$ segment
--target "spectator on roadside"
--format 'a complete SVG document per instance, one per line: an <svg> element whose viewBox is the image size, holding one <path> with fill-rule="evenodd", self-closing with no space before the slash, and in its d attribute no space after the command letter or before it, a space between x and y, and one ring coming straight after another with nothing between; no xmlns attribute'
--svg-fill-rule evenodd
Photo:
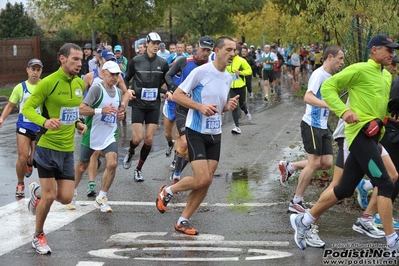
<svg viewBox="0 0 399 266"><path fill-rule="evenodd" d="M170 53L166 48L166 47L165 43L160 43L158 53L157 51L157 55L166 60L167 60L170 55Z"/></svg>
<svg viewBox="0 0 399 266"><path fill-rule="evenodd" d="M121 71L124 73L126 73L128 61L127 58L122 55L122 46L118 45L117 44L114 48L114 52L116 59L116 61L120 67Z"/></svg>
<svg viewBox="0 0 399 266"><path fill-rule="evenodd" d="M93 53L94 57L90 60L88 64L89 66L89 72L91 72L95 69L97 69L99 68L100 56L102 51L102 47L101 46L97 46L97 48Z"/></svg>
<svg viewBox="0 0 399 266"><path fill-rule="evenodd" d="M82 65L80 70L79 75L82 79L85 74L89 73L89 61L93 58L93 54L92 45L89 43L88 43L84 45L83 50L83 54Z"/></svg>

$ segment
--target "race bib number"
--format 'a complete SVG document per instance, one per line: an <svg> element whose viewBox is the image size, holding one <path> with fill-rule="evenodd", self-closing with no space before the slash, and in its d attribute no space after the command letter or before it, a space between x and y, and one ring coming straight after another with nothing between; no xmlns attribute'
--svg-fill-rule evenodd
<svg viewBox="0 0 399 266"><path fill-rule="evenodd" d="M232 81L235 81L239 79L239 76L235 74L231 74L232 77Z"/></svg>
<svg viewBox="0 0 399 266"><path fill-rule="evenodd" d="M141 99L145 101L155 101L157 98L158 92L158 88L142 88Z"/></svg>
<svg viewBox="0 0 399 266"><path fill-rule="evenodd" d="M216 114L210 117L204 117L204 121L205 119L203 126L203 133L213 134L217 134L220 133L221 126L221 122L219 114Z"/></svg>
<svg viewBox="0 0 399 266"><path fill-rule="evenodd" d="M78 107L61 107L60 112L61 124L68 125L74 124L77 120L79 115Z"/></svg>
<svg viewBox="0 0 399 266"><path fill-rule="evenodd" d="M105 123L108 124L112 124L116 123L116 115L112 115L106 114L104 115L102 115L100 120Z"/></svg>

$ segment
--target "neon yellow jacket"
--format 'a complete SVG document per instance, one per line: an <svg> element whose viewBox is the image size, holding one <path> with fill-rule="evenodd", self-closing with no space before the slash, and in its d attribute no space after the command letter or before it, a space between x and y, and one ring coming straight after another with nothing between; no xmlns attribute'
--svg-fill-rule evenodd
<svg viewBox="0 0 399 266"><path fill-rule="evenodd" d="M253 75L252 74L252 69L248 62L243 58L238 55L236 55L233 59L233 60L230 66L227 66L227 71L233 75L234 75L233 80L231 84L231 88L241 88L245 86L246 85L245 76ZM240 75L238 76L234 74L236 70L240 71Z"/></svg>
<svg viewBox="0 0 399 266"><path fill-rule="evenodd" d="M345 111L350 109L355 112L359 119L359 123L346 124L345 129L345 134L349 147L363 126L373 119L378 118L383 121L385 117L389 116L387 109L392 80L391 74L380 65L370 58L368 61L354 64L345 68L345 69L329 78L322 84L321 91L324 100L335 114L341 118ZM338 92L345 88L348 89L349 104L350 108L339 98ZM382 138L384 131L384 127L381 132L380 138Z"/></svg>

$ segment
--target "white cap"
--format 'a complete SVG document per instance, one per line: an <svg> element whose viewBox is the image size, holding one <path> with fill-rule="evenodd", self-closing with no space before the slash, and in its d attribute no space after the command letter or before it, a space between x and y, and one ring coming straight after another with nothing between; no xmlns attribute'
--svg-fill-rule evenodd
<svg viewBox="0 0 399 266"><path fill-rule="evenodd" d="M154 32L151 32L147 35L146 40L147 42L154 41L152 42L157 42L157 41L161 42L161 38L158 33Z"/></svg>
<svg viewBox="0 0 399 266"><path fill-rule="evenodd" d="M112 73L120 73L122 72L119 66L116 62L112 61L108 61L104 63L102 67L103 70L107 70Z"/></svg>

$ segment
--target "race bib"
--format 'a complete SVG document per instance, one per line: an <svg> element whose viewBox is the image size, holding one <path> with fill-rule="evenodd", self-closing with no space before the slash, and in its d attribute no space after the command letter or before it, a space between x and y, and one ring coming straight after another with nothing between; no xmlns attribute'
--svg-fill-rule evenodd
<svg viewBox="0 0 399 266"><path fill-rule="evenodd" d="M100 120L105 123L108 124L112 124L116 123L116 118L118 117L115 115L106 114L102 115Z"/></svg>
<svg viewBox="0 0 399 266"><path fill-rule="evenodd" d="M141 99L145 101L155 101L157 99L158 89L159 88L142 88Z"/></svg>
<svg viewBox="0 0 399 266"><path fill-rule="evenodd" d="M216 114L210 117L203 117L203 125L202 132L208 134L219 134L220 132L221 126L221 122L220 115L218 114Z"/></svg>
<svg viewBox="0 0 399 266"><path fill-rule="evenodd" d="M232 75L231 73L232 79L232 81L235 81L239 79L239 76L233 73Z"/></svg>
<svg viewBox="0 0 399 266"><path fill-rule="evenodd" d="M61 107L60 112L61 124L68 125L74 124L77 120L79 116L79 107Z"/></svg>

